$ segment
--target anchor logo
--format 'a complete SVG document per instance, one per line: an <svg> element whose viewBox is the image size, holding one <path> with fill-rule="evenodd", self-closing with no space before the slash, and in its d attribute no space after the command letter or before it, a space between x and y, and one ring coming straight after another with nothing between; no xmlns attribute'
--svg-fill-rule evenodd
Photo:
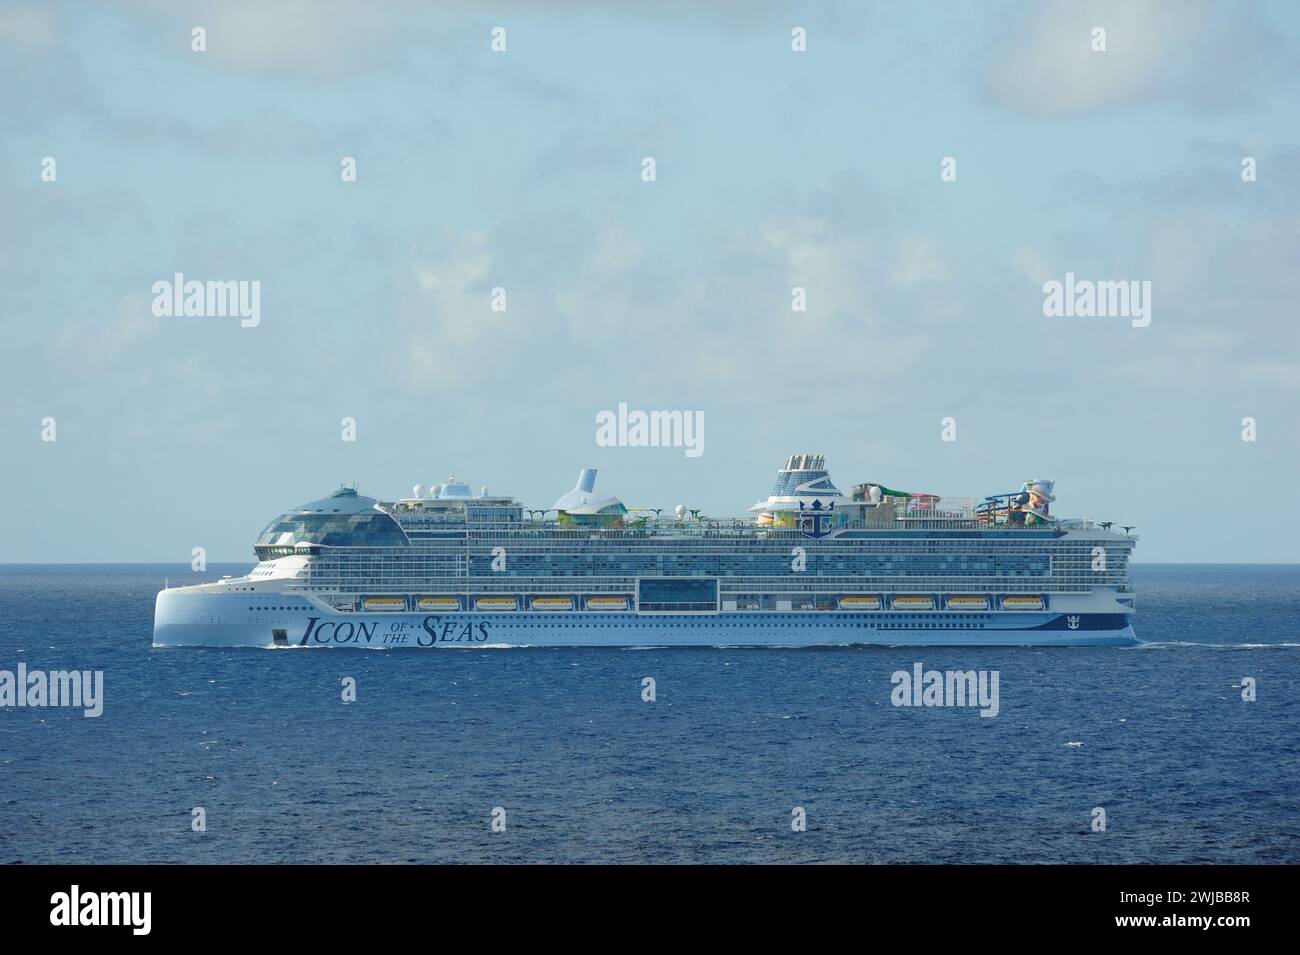
<svg viewBox="0 0 1300 955"><path fill-rule="evenodd" d="M1067 625L1070 630L1078 630L1081 618L1077 615L1071 615L1067 617Z"/></svg>
<svg viewBox="0 0 1300 955"><path fill-rule="evenodd" d="M831 530L827 525L833 514L834 502L823 505L820 499L815 499L809 506L800 500L800 530L804 536L815 539L819 539L831 535Z"/></svg>

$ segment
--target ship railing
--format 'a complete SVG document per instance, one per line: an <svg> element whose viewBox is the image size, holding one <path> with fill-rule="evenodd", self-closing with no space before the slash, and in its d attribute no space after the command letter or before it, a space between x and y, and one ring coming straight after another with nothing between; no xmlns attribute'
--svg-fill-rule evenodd
<svg viewBox="0 0 1300 955"><path fill-rule="evenodd" d="M798 527L781 527L757 524L751 521L684 522L668 521L628 524L622 527L578 528L552 521L529 521L516 528L489 529L508 533L512 531L546 531L557 539L582 540L623 539L662 536L712 538L807 538ZM893 518L839 521L829 522L828 528L832 533L844 530L868 530L949 529L958 530L1041 531L1059 526L1054 521L1026 524L982 521L973 516L930 512ZM1095 526L1091 523L1074 521L1065 526L1069 529L1089 529Z"/></svg>
<svg viewBox="0 0 1300 955"><path fill-rule="evenodd" d="M1002 513L992 513L974 498L910 499L887 497L876 506L866 509L864 517L845 520L842 509L833 513L825 524L832 532L840 530L896 530L900 529L1034 531L1056 528L1068 530L1095 530L1108 528L1087 518L1062 519L1052 516L1029 523L1013 523ZM474 530L544 530L565 539L598 539L646 536L748 537L757 536L775 538L804 536L798 526L780 526L759 523L752 517L713 518L702 515L679 519L672 517L629 517L619 526L579 525L546 518L529 517L518 524L498 528L478 527ZM845 508L860 508L863 502L853 502Z"/></svg>

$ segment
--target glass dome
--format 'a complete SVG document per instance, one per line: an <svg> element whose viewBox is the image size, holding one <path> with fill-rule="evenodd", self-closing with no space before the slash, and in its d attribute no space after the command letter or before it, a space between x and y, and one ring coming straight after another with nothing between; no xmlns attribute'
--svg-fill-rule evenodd
<svg viewBox="0 0 1300 955"><path fill-rule="evenodd" d="M352 488L341 488L329 497L303 505L281 515L270 522L260 534L255 546L259 551L264 548L284 549L287 554L300 542L337 547L369 547L406 546L409 542L403 530L391 516L376 508L376 500L359 494Z"/></svg>

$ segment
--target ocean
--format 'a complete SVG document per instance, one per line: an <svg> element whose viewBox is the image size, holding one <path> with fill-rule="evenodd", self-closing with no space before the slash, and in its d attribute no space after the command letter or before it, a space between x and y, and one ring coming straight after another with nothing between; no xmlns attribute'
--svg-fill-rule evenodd
<svg viewBox="0 0 1300 955"><path fill-rule="evenodd" d="M1121 649L962 648L409 650L151 648L153 598L167 575L176 584L194 579L187 565L0 565L0 670L103 670L104 710L97 719L63 708L0 707L0 863L480 862L1139 863L1296 863L1300 852L1300 566L1138 565L1134 566L1141 647ZM897 707L890 675L919 663L926 669L998 671L999 713L988 719L971 707ZM248 569L242 565L211 566L202 580ZM1257 699L1243 701L1243 679L1254 679ZM642 701L645 677L655 680L655 701ZM342 701L347 680L355 681L356 702ZM201 807L206 831L192 828ZM807 830L794 831L799 808Z"/></svg>

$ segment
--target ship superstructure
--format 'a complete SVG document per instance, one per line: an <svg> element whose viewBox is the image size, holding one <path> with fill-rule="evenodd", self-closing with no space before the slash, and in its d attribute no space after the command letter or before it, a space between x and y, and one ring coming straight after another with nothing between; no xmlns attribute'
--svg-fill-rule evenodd
<svg viewBox="0 0 1300 955"><path fill-rule="evenodd" d="M260 563L244 577L166 589L157 596L154 643L159 645L346 646L374 647L915 644L920 645L1080 645L1133 643L1133 593L1127 566L1136 538L1088 521L1061 521L1052 515L1053 481L1026 480L1018 490L971 500L900 491L875 482L858 483L846 495L834 484L820 454L797 454L779 470L771 493L744 518L716 520L686 509L630 508L616 497L596 492L596 470L583 470L573 488L545 510L529 510L509 496L493 496L454 478L387 503L346 488L281 515L267 525L253 546Z"/></svg>

